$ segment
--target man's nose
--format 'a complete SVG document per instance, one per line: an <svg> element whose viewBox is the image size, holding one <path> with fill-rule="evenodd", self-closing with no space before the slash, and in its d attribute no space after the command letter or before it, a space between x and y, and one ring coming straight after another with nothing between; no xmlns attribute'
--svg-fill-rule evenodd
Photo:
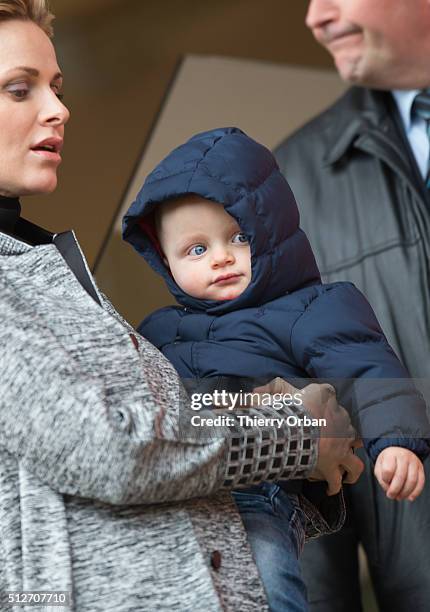
<svg viewBox="0 0 430 612"><path fill-rule="evenodd" d="M312 30L323 26L335 20L338 15L339 9L338 4L338 0L311 0L309 4L305 22L307 27Z"/></svg>

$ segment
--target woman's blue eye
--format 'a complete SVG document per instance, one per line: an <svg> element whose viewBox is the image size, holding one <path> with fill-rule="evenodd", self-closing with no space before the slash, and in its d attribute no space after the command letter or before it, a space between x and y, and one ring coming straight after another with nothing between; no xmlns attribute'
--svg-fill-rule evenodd
<svg viewBox="0 0 430 612"><path fill-rule="evenodd" d="M206 251L206 247L202 245L196 245L190 249L189 254L192 255L198 256L203 254Z"/></svg>
<svg viewBox="0 0 430 612"><path fill-rule="evenodd" d="M248 241L248 240L245 234L240 232L233 236L232 241L234 243L247 243Z"/></svg>

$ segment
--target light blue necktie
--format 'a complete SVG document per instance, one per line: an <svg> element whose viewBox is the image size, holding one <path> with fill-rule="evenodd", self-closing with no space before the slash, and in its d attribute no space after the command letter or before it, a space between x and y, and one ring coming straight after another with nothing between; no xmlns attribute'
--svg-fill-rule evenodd
<svg viewBox="0 0 430 612"><path fill-rule="evenodd" d="M426 89L417 94L414 100L412 107L412 113L415 113L415 115L425 120L426 124L427 133L430 143L430 89ZM427 189L430 189L430 160L428 160L428 168L426 177L425 181Z"/></svg>

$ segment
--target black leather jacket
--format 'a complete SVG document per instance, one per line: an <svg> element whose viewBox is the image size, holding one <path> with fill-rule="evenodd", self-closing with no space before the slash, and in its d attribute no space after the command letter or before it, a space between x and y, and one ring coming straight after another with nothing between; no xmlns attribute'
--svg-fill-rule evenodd
<svg viewBox="0 0 430 612"><path fill-rule="evenodd" d="M429 211L430 201L402 127L395 103L390 93L353 87L332 106L278 146L275 152L278 162L293 190L301 212L301 224L309 238L325 281L349 280L362 290L371 303L390 342L413 377L430 378L430 216Z"/></svg>

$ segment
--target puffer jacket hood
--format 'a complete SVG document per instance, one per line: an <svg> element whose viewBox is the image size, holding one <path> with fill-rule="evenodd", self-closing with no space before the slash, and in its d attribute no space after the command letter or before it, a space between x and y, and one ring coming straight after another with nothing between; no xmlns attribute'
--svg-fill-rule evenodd
<svg viewBox="0 0 430 612"><path fill-rule="evenodd" d="M123 220L123 236L165 280L170 291L181 305L211 314L221 314L241 308L257 306L303 287L320 283L320 275L308 239L299 226L299 214L293 194L287 182L283 177L271 152L235 127L216 129L198 134L171 152L149 175ZM158 203L186 194L195 194L223 205L226 211L235 218L250 242L252 261L252 279L245 291L235 299L227 301L202 300L186 294L175 282L164 263L155 238L155 231L151 230L151 215Z"/></svg>

